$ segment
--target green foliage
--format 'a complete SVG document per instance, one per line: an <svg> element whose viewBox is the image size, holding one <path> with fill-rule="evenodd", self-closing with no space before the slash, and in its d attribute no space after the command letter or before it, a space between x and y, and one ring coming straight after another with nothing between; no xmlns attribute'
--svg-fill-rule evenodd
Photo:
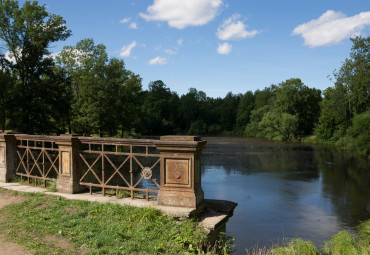
<svg viewBox="0 0 370 255"><path fill-rule="evenodd" d="M370 47L370 37L365 38L361 37L356 37L351 39L353 43L349 59L346 59L339 71L334 73L335 81L334 87L327 88L324 93L324 99L321 105L321 113L318 126L316 127L315 132L319 137L325 140L335 141L343 147L349 148L353 151L357 151L358 153L369 157L370 153L368 145L370 137L368 130L368 120L369 116L368 111L370 107L370 55L369 51Z"/></svg>
<svg viewBox="0 0 370 255"><path fill-rule="evenodd" d="M297 135L310 134L318 118L320 110L319 103L321 100L321 94L320 90L312 89L303 84L300 79L290 79L277 85L273 85L263 91L256 91L255 96L255 109L250 112L250 122L247 124L245 132L247 136L258 137L265 137L273 139L281 137L285 141L292 139Z"/></svg>
<svg viewBox="0 0 370 255"><path fill-rule="evenodd" d="M352 121L352 125L347 131L348 137L349 135L350 140L348 143L348 148L352 151L357 151L360 155L369 156L370 156L370 110L366 111L366 112L359 114L354 117Z"/></svg>
<svg viewBox="0 0 370 255"><path fill-rule="evenodd" d="M319 102L321 101L321 91L313 88L310 88L303 84L300 79L290 79L286 81L281 83L276 89L275 95L275 99L273 104L274 108L286 113L297 116L297 133L301 135L308 134L312 132L314 125L317 122L320 112Z"/></svg>
<svg viewBox="0 0 370 255"><path fill-rule="evenodd" d="M240 101L241 95L235 95L230 92L229 92L223 100L222 108L220 110L220 121L224 131L232 131L235 127L236 120L237 114L237 109Z"/></svg>
<svg viewBox="0 0 370 255"><path fill-rule="evenodd" d="M288 242L287 246L283 247L279 247L275 248L270 251L271 255L278 255L282 254L287 255L302 255L300 254L309 255L314 255L319 254L319 253L315 245L310 241L306 241L299 238L295 238Z"/></svg>
<svg viewBox="0 0 370 255"><path fill-rule="evenodd" d="M181 96L180 101L180 106L179 108L180 114L184 122L182 127L186 131L190 130L190 125L195 121L202 118L206 113L205 110L205 104L207 100L206 94L202 91L198 91L194 88L190 88L187 94Z"/></svg>
<svg viewBox="0 0 370 255"><path fill-rule="evenodd" d="M262 120L263 117L268 111L269 113L270 105L266 105L264 106L259 108L252 111L251 114L251 119L250 123L247 124L245 132L246 136L251 137L264 137L263 130L260 126L259 124Z"/></svg>
<svg viewBox="0 0 370 255"><path fill-rule="evenodd" d="M319 119L319 123L316 128L315 133L320 137L327 140L332 139L335 133L338 138L336 140L340 137L344 135L346 129L349 125L349 115L347 111L347 103L345 97L346 88L342 86L338 86L335 88L327 88L324 92L324 98L321 104L321 113Z"/></svg>
<svg viewBox="0 0 370 255"><path fill-rule="evenodd" d="M240 102L237 109L236 124L237 127L241 127L245 128L246 126L250 121L250 117L251 113L254 108L254 97L253 92L249 91L248 91L241 97Z"/></svg>
<svg viewBox="0 0 370 255"><path fill-rule="evenodd" d="M38 133L55 132L59 132L56 122L60 117L60 109L59 105L63 101L59 99L60 92L64 89L62 84L59 82L59 78L53 70L54 64L48 49L51 43L67 39L72 32L66 28L64 20L59 15L49 14L46 10L45 5L41 6L36 2L31 2L27 1L19 8L18 1L0 1L0 40L11 57L11 61L2 56L3 60L0 62L6 62L11 74L14 79L11 90L12 94L11 98L15 101L11 109L12 112L7 114L11 121L11 127L23 132Z"/></svg>
<svg viewBox="0 0 370 255"><path fill-rule="evenodd" d="M259 121L259 126L267 137L272 139L278 136L281 136L283 141L287 141L294 137L297 129L298 124L298 120L297 116L292 115L288 113L283 113L275 111L270 111L264 115L260 123Z"/></svg>
<svg viewBox="0 0 370 255"><path fill-rule="evenodd" d="M314 244L310 241L306 241L299 238L293 239L283 245L273 245L272 249L265 248L267 247L261 248L255 247L251 252L247 250L247 255L314 255L318 254L329 255L361 255L370 254L370 220L367 220L359 225L358 230L359 235L358 238L346 231L341 231L334 235L330 240L325 243L323 250L318 250Z"/></svg>
<svg viewBox="0 0 370 255"><path fill-rule="evenodd" d="M189 135L202 135L206 133L206 125L203 121L199 120L201 121L196 121L192 122L190 128L188 132Z"/></svg>
<svg viewBox="0 0 370 255"><path fill-rule="evenodd" d="M1 129L4 133L6 126L6 121L10 114L13 106L13 100L12 89L14 81L9 68L6 67L3 58L3 63L0 62L0 85L1 83L0 90L0 113ZM0 59L1 61L1 56Z"/></svg>
<svg viewBox="0 0 370 255"><path fill-rule="evenodd" d="M138 97L141 90L141 78L125 69L123 60L113 58L109 60L105 48L102 44L95 45L93 39L84 39L77 43L75 47L68 46L64 48L57 58L58 63L65 69L71 82L72 99L71 102L71 114L72 116L71 125L74 132L87 135L94 134L100 134L102 137L105 131L111 136L116 135L118 127L122 134L127 131L133 128L137 118L139 109Z"/></svg>
<svg viewBox="0 0 370 255"><path fill-rule="evenodd" d="M346 231L340 231L340 232L333 236L331 240L326 243L325 246L324 251L328 254L359 254L357 244L355 239L351 234Z"/></svg>
<svg viewBox="0 0 370 255"><path fill-rule="evenodd" d="M176 106L170 104L170 99L175 100L176 95L169 90L166 86L160 79L149 84L149 90L143 94L144 101L141 108L142 114L142 119L144 123L145 130L143 131L149 134L157 134L170 133L173 129L174 124L171 118L174 116L173 111L176 111Z"/></svg>

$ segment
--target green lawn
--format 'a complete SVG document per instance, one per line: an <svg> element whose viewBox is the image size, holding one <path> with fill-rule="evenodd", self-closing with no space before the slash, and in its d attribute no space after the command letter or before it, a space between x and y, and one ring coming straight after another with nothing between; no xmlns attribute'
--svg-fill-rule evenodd
<svg viewBox="0 0 370 255"><path fill-rule="evenodd" d="M0 195L23 196L24 202L8 205L0 210L0 233L5 235L7 239L25 246L31 253L38 254L162 254L194 254L203 253L204 248L209 246L204 230L195 222L190 220L178 221L170 217L162 215L159 211L151 208L139 208L108 203L104 204L84 201L76 201L68 200L55 196L33 193L24 194L0 189ZM219 245L217 253L225 253L223 245Z"/></svg>

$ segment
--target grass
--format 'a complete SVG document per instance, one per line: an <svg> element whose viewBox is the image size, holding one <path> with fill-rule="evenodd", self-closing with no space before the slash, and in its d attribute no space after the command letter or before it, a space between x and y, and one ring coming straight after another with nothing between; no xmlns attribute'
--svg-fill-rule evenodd
<svg viewBox="0 0 370 255"><path fill-rule="evenodd" d="M177 221L170 217L162 215L156 210L152 208L139 208L108 203L103 204L85 201L66 200L61 197L35 193L16 193L0 188L0 193L6 193L24 198L24 202L8 205L0 210L0 234L5 235L8 239L16 242L24 246L34 254L168 254L204 254L204 247L208 247L208 253L228 253L227 248L220 242L215 246L211 247L207 242L205 230L192 220ZM68 245L60 245L54 240L64 240Z"/></svg>
<svg viewBox="0 0 370 255"><path fill-rule="evenodd" d="M18 176L16 176L10 181L12 182L21 183L19 184L26 185L35 186L37 187L46 188L50 191L53 192L57 192L56 183L57 183L57 179L56 179L52 181L46 181L44 185L44 181L40 179L30 178L30 182L28 182L27 178L22 178Z"/></svg>
<svg viewBox="0 0 370 255"><path fill-rule="evenodd" d="M293 239L289 241L283 246L275 245L269 249L265 247L261 248L256 247L251 251L245 252L249 255L370 255L370 219L361 224L358 228L358 236L355 236L346 231L341 231L334 235L330 240L326 242L323 250L318 250L314 244L310 241L306 241L299 238Z"/></svg>

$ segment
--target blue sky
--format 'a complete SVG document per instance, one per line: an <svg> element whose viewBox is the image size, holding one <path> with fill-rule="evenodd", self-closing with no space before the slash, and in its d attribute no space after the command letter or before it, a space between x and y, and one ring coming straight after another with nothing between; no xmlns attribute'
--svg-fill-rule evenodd
<svg viewBox="0 0 370 255"><path fill-rule="evenodd" d="M142 0L138 1L128 0L111 0L105 1L89 0L38 1L46 5L48 11L62 16L67 22L67 27L72 30L73 35L67 40L53 45L52 51L57 52L67 45L75 45L80 39L93 38L96 44L101 43L105 45L110 56L124 59L127 69L141 75L144 90L150 81L161 80L172 90L182 94L192 87L204 91L209 97L224 97L227 92L244 93L249 90L262 89L290 78L301 78L305 85L323 90L333 83L326 77L339 67L349 54L352 44L349 38L355 34L368 36L370 29L370 1L366 0L274 0L240 0L236 1L226 0Z"/></svg>

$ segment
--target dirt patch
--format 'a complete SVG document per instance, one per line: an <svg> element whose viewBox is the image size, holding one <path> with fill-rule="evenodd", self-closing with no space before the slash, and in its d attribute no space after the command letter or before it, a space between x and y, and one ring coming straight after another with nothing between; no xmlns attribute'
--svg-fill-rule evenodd
<svg viewBox="0 0 370 255"><path fill-rule="evenodd" d="M45 203L40 205L35 208L36 209L38 210L41 209L45 208L52 204L50 201L49 201L45 202Z"/></svg>
<svg viewBox="0 0 370 255"><path fill-rule="evenodd" d="M77 212L79 210L77 208L73 208L67 207L68 208L64 208L64 211L68 214L73 214Z"/></svg>
<svg viewBox="0 0 370 255"><path fill-rule="evenodd" d="M64 250L73 250L73 251L78 253L79 254L83 254L87 252L88 250L83 249L79 248L75 248L71 242L66 238L61 237L57 237L50 235L49 235L45 237L45 240L52 243L56 246L61 248Z"/></svg>
<svg viewBox="0 0 370 255"><path fill-rule="evenodd" d="M0 235L0 255L10 255L8 254L17 255L29 255L30 253L24 250L23 247L17 244L12 242L6 241L2 235Z"/></svg>
<svg viewBox="0 0 370 255"><path fill-rule="evenodd" d="M55 237L50 235L45 237L45 240L54 244L54 245L64 249L74 249L73 245L70 242L67 238L59 237Z"/></svg>
<svg viewBox="0 0 370 255"><path fill-rule="evenodd" d="M22 246L12 242L6 240L4 236L0 234L0 255L6 255L10 254L15 255L25 255L30 254L29 252L25 251L23 247ZM20 203L26 200L24 197L17 196L13 196L13 195L7 192L3 192L5 193L0 193L0 209L8 205L16 203ZM1 214L0 216L0 220L2 220Z"/></svg>
<svg viewBox="0 0 370 255"><path fill-rule="evenodd" d="M9 193L5 192L6 193L0 193L0 209L1 209L6 206L10 204L20 203L26 200L24 199L26 198L18 196L14 196Z"/></svg>

